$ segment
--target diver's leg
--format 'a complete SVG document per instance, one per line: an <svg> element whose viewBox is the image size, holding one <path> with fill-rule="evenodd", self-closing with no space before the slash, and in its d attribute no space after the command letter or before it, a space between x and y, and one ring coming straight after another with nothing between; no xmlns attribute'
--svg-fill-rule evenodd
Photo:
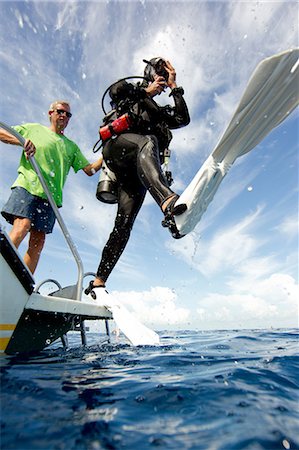
<svg viewBox="0 0 299 450"><path fill-rule="evenodd" d="M143 139L139 141L139 147L140 149L137 155L137 169L140 180L152 196L159 206L161 206L165 200L169 199L175 195L168 185L167 181L162 171L160 162L158 144L156 138L153 136L142 136Z"/></svg>
<svg viewBox="0 0 299 450"><path fill-rule="evenodd" d="M106 144L103 151L104 158L109 167L116 175L117 179L122 180L127 184L128 179L138 177L143 186L147 189L164 212L169 201L177 195L170 189L161 167L158 144L155 136L137 134L133 133L124 133Z"/></svg>
<svg viewBox="0 0 299 450"><path fill-rule="evenodd" d="M170 189L161 168L157 139L153 136L144 136L145 141L142 146L137 157L137 168L140 179L144 185L159 205L165 215L169 216L182 214L186 209L186 204L181 204L176 207L175 204L179 197L179 196Z"/></svg>
<svg viewBox="0 0 299 450"><path fill-rule="evenodd" d="M124 250L129 239L134 222L144 200L146 190L141 187L138 193L129 195L126 191L120 188L119 197L118 209L114 227L106 244L103 250L100 264L97 271L96 278L93 283L93 286L103 286L119 259Z"/></svg>

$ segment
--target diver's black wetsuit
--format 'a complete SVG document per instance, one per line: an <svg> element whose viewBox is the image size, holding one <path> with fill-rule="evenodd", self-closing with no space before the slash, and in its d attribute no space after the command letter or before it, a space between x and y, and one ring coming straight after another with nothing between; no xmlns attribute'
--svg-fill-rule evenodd
<svg viewBox="0 0 299 450"><path fill-rule="evenodd" d="M110 169L115 173L118 183L118 210L113 230L103 250L101 261L97 271L97 276L105 282L110 274L122 253L128 241L133 224L145 198L146 191L148 190L160 207L169 196L174 195L161 169L165 149L167 149L172 137L170 130L187 125L190 120L188 110L183 97L183 90L179 88L174 88L171 94L174 98L175 106L160 107L152 98L144 95L132 109L138 112L136 124L130 127L130 132L126 132L106 142L103 149L104 160Z"/></svg>

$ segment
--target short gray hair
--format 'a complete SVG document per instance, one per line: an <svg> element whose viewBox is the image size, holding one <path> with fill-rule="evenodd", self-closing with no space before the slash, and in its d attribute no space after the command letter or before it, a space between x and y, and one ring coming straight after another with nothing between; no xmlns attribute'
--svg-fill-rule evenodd
<svg viewBox="0 0 299 450"><path fill-rule="evenodd" d="M70 105L68 101L64 100L54 100L56 101L52 102L49 108L49 111L54 111L55 107L59 104L68 106L70 110Z"/></svg>

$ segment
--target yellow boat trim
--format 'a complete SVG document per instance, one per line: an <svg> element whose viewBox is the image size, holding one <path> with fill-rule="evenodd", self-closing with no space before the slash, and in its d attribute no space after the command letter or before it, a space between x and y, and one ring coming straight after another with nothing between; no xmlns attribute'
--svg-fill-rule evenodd
<svg viewBox="0 0 299 450"><path fill-rule="evenodd" d="M10 339L10 337L6 337L8 338L0 338L0 351L4 351L6 348Z"/></svg>
<svg viewBox="0 0 299 450"><path fill-rule="evenodd" d="M3 331L5 330L12 331L16 328L16 325L14 324L0 324L0 330Z"/></svg>

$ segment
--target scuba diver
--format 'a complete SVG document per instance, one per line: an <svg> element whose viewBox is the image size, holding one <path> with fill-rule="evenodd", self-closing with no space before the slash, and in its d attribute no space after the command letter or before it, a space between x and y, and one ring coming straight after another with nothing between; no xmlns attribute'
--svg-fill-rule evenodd
<svg viewBox="0 0 299 450"><path fill-rule="evenodd" d="M104 248L95 279L91 282L84 292L96 299L95 287L103 287L125 248L130 236L131 230L148 190L165 215L161 226L168 227L173 237L177 238L181 237L175 225L174 216L182 214L186 209L185 204L175 206L179 196L170 189L171 176L165 177L161 166L169 155L168 147L172 137L170 129L175 129L188 125L190 120L187 106L183 97L184 91L182 87L178 87L176 81L176 72L170 62L160 57L149 60L142 60L147 64L144 71L144 76L141 84L130 83L125 78L111 85L106 91L103 98L109 89L112 109L105 117L103 127L100 128L100 136L102 140L104 164L107 170L112 172L117 182L116 199L118 206L114 227ZM160 106L152 99L168 88L172 89L169 96L174 98L174 106ZM106 184L100 182L98 186L97 198L101 200L101 186Z"/></svg>

